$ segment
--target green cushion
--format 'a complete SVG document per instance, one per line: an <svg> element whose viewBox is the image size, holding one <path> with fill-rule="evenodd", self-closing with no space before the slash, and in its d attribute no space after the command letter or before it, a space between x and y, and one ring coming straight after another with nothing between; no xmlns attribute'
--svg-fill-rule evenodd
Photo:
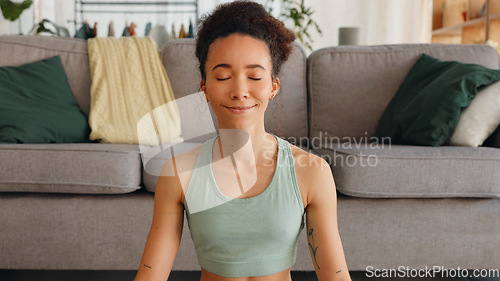
<svg viewBox="0 0 500 281"><path fill-rule="evenodd" d="M395 144L438 146L443 145L449 138L456 126L462 109L468 106L480 87L490 84L500 79L500 71L491 69L475 64L465 64L455 61L443 61L425 54L423 54L414 65L406 77L395 95L388 105L379 121L375 135L378 139L387 143L390 137L390 143Z"/></svg>
<svg viewBox="0 0 500 281"><path fill-rule="evenodd" d="M87 142L90 131L87 119L79 107L70 88L66 74L59 56L49 58L17 67L9 66L0 67L0 143L62 143Z"/></svg>

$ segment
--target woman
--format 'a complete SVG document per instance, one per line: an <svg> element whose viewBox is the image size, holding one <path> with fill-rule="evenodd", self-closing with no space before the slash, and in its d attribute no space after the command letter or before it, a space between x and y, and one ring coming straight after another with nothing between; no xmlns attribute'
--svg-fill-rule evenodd
<svg viewBox="0 0 500 281"><path fill-rule="evenodd" d="M271 16L261 5L250 1L238 1L219 6L210 16L202 19L197 38L196 53L200 63L201 82L200 86L218 119L219 136L186 154L178 155L165 163L161 174L174 176L160 176L156 189L153 221L136 280L167 280L180 243L185 209L201 269L201 280L240 280L291 281L290 268L294 264L299 234L304 225L302 214L306 213L308 242L313 263L319 280L350 280L337 226L336 193L333 177L329 166L323 159L308 153L265 131L264 116L268 103L279 92L280 82L276 76L292 49L294 34L279 21Z"/></svg>

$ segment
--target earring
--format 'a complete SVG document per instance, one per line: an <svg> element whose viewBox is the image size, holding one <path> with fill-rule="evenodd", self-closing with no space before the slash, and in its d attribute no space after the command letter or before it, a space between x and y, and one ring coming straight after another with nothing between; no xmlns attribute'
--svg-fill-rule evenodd
<svg viewBox="0 0 500 281"><path fill-rule="evenodd" d="M278 92L277 92L270 97L270 100L273 100L275 96L279 93L279 89Z"/></svg>

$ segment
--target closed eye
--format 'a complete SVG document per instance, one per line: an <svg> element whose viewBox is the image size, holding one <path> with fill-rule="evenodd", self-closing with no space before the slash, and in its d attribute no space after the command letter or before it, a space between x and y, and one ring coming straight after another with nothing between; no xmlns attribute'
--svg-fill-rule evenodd
<svg viewBox="0 0 500 281"><path fill-rule="evenodd" d="M262 80L260 79L262 78L257 78L249 77L249 79L256 81Z"/></svg>
<svg viewBox="0 0 500 281"><path fill-rule="evenodd" d="M224 81L230 79L229 77L227 78L217 78L217 81Z"/></svg>

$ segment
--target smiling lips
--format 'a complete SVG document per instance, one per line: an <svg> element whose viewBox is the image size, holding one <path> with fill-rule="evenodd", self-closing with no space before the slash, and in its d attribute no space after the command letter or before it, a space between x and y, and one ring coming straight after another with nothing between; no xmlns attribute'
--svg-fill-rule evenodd
<svg viewBox="0 0 500 281"><path fill-rule="evenodd" d="M245 113L251 110L255 105L253 106L237 107L229 107L225 106L227 109L234 113L240 114L241 113Z"/></svg>

